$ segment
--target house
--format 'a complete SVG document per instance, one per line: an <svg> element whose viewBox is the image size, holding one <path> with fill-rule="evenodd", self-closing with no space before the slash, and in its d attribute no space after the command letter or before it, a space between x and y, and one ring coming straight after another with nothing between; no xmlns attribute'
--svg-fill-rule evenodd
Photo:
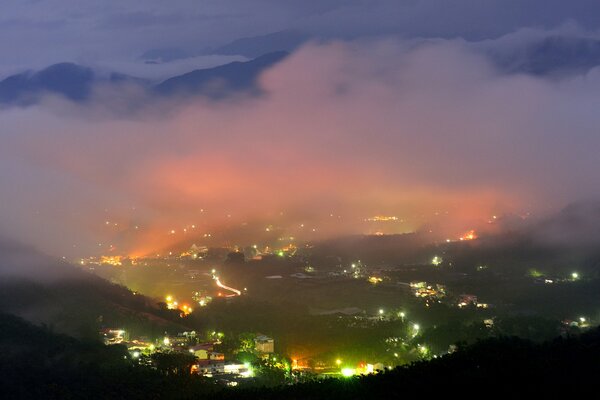
<svg viewBox="0 0 600 400"><path fill-rule="evenodd" d="M266 354L273 353L274 351L274 339L264 335L260 335L255 338L254 343L255 341L255 350L260 353Z"/></svg>
<svg viewBox="0 0 600 400"><path fill-rule="evenodd" d="M478 301L477 297L476 295L468 294L461 294L459 297L458 302L458 306L460 307L464 307L468 305L477 305Z"/></svg>
<svg viewBox="0 0 600 400"><path fill-rule="evenodd" d="M243 377L251 377L253 373L252 374L252 369L250 365L246 363L246 364L235 361L230 361L224 364L224 373L228 374L237 375Z"/></svg>
<svg viewBox="0 0 600 400"><path fill-rule="evenodd" d="M210 360L214 360L223 361L224 359L225 358L223 353L215 352L214 351L208 353L208 357Z"/></svg>
<svg viewBox="0 0 600 400"><path fill-rule="evenodd" d="M202 360L206 360L210 359L210 354L213 353L214 348L212 343L201 343L196 345L192 346L189 347L189 352L195 355L198 359Z"/></svg>
<svg viewBox="0 0 600 400"><path fill-rule="evenodd" d="M196 373L200 375L204 375L211 376L217 374L223 374L225 371L225 365L224 361L209 360L208 359L204 360L198 360L192 367L192 373Z"/></svg>

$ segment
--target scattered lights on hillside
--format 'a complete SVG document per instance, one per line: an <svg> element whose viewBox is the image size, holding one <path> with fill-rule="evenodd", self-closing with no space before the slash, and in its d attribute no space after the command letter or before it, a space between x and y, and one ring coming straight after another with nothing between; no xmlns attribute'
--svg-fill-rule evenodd
<svg viewBox="0 0 600 400"><path fill-rule="evenodd" d="M397 221L398 219L398 217L394 216L386 216L378 215L376 216L375 216L365 219L365 221L372 222L384 222Z"/></svg>
<svg viewBox="0 0 600 400"><path fill-rule="evenodd" d="M100 262L103 264L115 266L121 266L122 264L122 257L120 256L101 256Z"/></svg>
<svg viewBox="0 0 600 400"><path fill-rule="evenodd" d="M180 305L178 301L176 301L174 297L168 294L165 298L165 302L167 306L167 309L172 310L179 310L181 311L181 315L182 317L190 314L193 312L193 308L185 304Z"/></svg>
<svg viewBox="0 0 600 400"><path fill-rule="evenodd" d="M477 239L477 235L475 231L474 230L470 230L464 234L458 239L461 241L472 240Z"/></svg>
<svg viewBox="0 0 600 400"><path fill-rule="evenodd" d="M181 310L184 315L188 315L193 312L193 309L187 305L183 305L181 308Z"/></svg>

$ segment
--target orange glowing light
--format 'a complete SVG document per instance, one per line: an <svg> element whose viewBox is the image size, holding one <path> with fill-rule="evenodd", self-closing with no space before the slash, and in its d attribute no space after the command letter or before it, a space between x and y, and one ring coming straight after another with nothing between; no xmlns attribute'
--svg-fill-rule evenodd
<svg viewBox="0 0 600 400"><path fill-rule="evenodd" d="M477 239L477 236L475 231L474 230L470 230L460 237L461 242L462 241L467 240L472 240Z"/></svg>
<svg viewBox="0 0 600 400"><path fill-rule="evenodd" d="M122 264L122 257L120 256L101 256L100 263L105 264L116 266L121 266Z"/></svg>

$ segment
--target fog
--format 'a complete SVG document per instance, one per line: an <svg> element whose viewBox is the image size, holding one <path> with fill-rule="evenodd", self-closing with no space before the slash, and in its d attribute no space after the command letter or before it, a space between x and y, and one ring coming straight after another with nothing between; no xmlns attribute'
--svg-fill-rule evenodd
<svg viewBox="0 0 600 400"><path fill-rule="evenodd" d="M363 219L378 214L396 215L406 220L397 232L413 231L427 225L454 236L461 230L485 225L491 215L509 213L543 215L581 198L594 198L600 195L596 150L600 144L596 130L600 119L594 101L600 93L599 69L557 80L518 74L507 75L496 69L486 56L463 40L409 41L391 38L308 44L265 73L259 80L264 96L242 95L216 102L201 98L146 99L147 94L129 89L114 94L98 88L95 99L83 106L50 96L36 107L0 110L2 133L0 184L3 188L0 224L3 233L32 244L56 256L80 256L108 251L145 253L162 249L182 239L183 228L198 225L199 234L254 224L259 231L273 224L286 228L304 224L319 237L364 232ZM252 234L242 239L253 242Z"/></svg>

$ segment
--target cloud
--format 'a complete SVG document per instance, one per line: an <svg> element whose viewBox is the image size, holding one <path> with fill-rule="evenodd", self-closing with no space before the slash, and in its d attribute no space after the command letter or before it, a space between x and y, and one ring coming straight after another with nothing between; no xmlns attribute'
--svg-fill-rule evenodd
<svg viewBox="0 0 600 400"><path fill-rule="evenodd" d="M412 43L393 38L307 45L260 77L265 97L241 96L215 103L203 98L153 101L139 112L114 113L101 96L87 105L77 105L49 97L41 106L2 112L1 186L8 189L0 215L4 229L56 255L81 255L116 248L115 252L154 251L182 239L182 229L196 223L203 232L226 231L242 243L254 240L270 223L287 228L304 223L323 236L364 230L363 218L379 213L398 215L408 220L397 231L410 231L430 222L459 230L486 220L492 213L525 210L541 214L579 198L600 196L596 149L600 145L596 130L600 119L593 105L600 92L600 75L597 70L558 81L523 75L505 75L483 55L461 40ZM124 93L121 100L125 106L132 100ZM224 232L218 240L228 241Z"/></svg>
<svg viewBox="0 0 600 400"><path fill-rule="evenodd" d="M240 56L207 55L203 56L190 57L163 63L151 64L146 64L141 60L113 61L100 61L92 65L96 68L109 73L116 72L132 76L138 78L148 79L155 82L160 81L198 69L205 69L214 67L237 61L249 61L245 58Z"/></svg>
<svg viewBox="0 0 600 400"><path fill-rule="evenodd" d="M21 0L4 0L0 24L0 74L4 75L27 69L39 69L53 63L68 61L91 64L98 63L129 62L150 49L176 47L193 54L200 54L208 48L216 48L237 39L258 36L289 29L310 33L314 38L331 39L351 39L391 35L399 35L406 38L462 38L473 41L498 37L523 28L538 28L551 29L570 20L588 30L600 29L600 4L594 0L452 0L353 0L349 1L333 0L298 1L292 0L210 0L206 1L180 0L167 2L160 0L110 2L95 0L83 2L68 0L25 1Z"/></svg>

